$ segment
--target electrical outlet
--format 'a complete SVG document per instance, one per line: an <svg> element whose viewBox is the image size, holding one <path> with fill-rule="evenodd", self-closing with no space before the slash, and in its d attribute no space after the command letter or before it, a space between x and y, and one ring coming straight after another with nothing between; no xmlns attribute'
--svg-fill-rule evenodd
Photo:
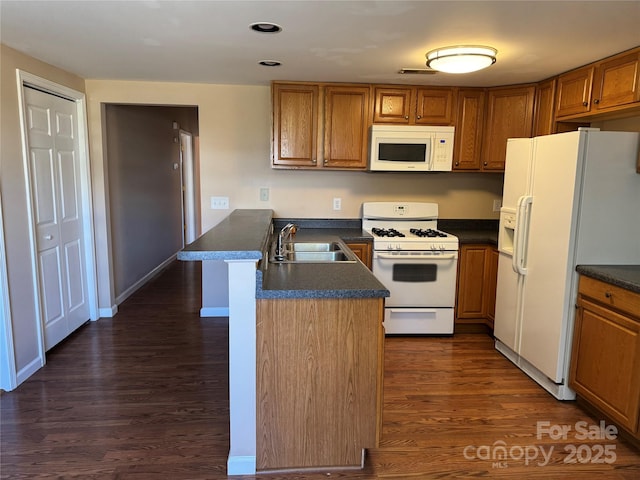
<svg viewBox="0 0 640 480"><path fill-rule="evenodd" d="M340 210L341 210L341 198L337 197L333 198L333 210L337 211Z"/></svg>
<svg viewBox="0 0 640 480"><path fill-rule="evenodd" d="M498 199L495 199L493 202L493 212L499 212L501 208L502 204L502 200Z"/></svg>
<svg viewBox="0 0 640 480"><path fill-rule="evenodd" d="M260 201L261 201L265 202L269 200L269 188L267 187L260 187L259 193L260 197Z"/></svg>
<svg viewBox="0 0 640 480"><path fill-rule="evenodd" d="M210 196L211 205L210 203L211 209L229 209L229 197L216 197L212 196L211 198Z"/></svg>

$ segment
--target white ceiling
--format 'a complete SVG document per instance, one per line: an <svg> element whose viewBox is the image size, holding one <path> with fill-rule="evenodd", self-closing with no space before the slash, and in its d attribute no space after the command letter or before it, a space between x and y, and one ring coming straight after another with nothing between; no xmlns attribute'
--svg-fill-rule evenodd
<svg viewBox="0 0 640 480"><path fill-rule="evenodd" d="M28 1L0 0L1 41L12 48L86 78L234 84L266 84L275 79L283 80L476 86L490 86L537 81L622 51L640 45L640 1L347 1L217 1L211 0L189 1L150 0L140 1ZM463 75L402 75L397 73L401 67L425 68L424 55L428 50L452 44L486 44L498 49L497 63L484 71ZM249 29L253 22L273 22L283 26L283 32L276 34L259 34ZM258 65L259 60L279 60L283 65L271 68Z"/></svg>

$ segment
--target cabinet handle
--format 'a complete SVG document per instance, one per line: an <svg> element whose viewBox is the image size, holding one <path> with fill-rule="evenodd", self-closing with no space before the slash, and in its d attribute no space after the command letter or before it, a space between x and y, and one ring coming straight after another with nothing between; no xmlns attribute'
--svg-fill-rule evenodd
<svg viewBox="0 0 640 480"><path fill-rule="evenodd" d="M586 102L583 102L583 106L586 106L584 107L588 106L588 102L584 101Z"/></svg>
<svg viewBox="0 0 640 480"><path fill-rule="evenodd" d="M317 164L317 159L313 158L315 159L312 159L312 163L315 164Z"/></svg>
<svg viewBox="0 0 640 480"><path fill-rule="evenodd" d="M44 234L44 239L47 240L52 240L53 236L50 234L46 234L45 236Z"/></svg>
<svg viewBox="0 0 640 480"><path fill-rule="evenodd" d="M610 298L612 297L612 293L607 291L606 293L605 291L605 296L606 298Z"/></svg>
<svg viewBox="0 0 640 480"><path fill-rule="evenodd" d="M483 165L486 166L488 165L488 162L485 161L484 163L483 161Z"/></svg>
<svg viewBox="0 0 640 480"><path fill-rule="evenodd" d="M455 162L455 166L459 166L459 162Z"/></svg>
<svg viewBox="0 0 640 480"><path fill-rule="evenodd" d="M594 102L595 104L599 104L600 100L599 99L595 99Z"/></svg>
<svg viewBox="0 0 640 480"><path fill-rule="evenodd" d="M421 119L422 118L421 115L417 115L417 119Z"/></svg>
<svg viewBox="0 0 640 480"><path fill-rule="evenodd" d="M407 114L404 118L408 120L409 118L409 117Z"/></svg>

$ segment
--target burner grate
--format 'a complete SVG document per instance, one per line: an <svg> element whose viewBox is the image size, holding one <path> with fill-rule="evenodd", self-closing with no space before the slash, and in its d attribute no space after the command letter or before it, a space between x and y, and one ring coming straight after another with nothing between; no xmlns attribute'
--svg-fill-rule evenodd
<svg viewBox="0 0 640 480"><path fill-rule="evenodd" d="M440 237L447 237L447 234L444 233L440 231L429 228L430 229L425 229L411 228L410 231L413 234L420 237L427 237L431 238Z"/></svg>
<svg viewBox="0 0 640 480"><path fill-rule="evenodd" d="M374 227L371 232L380 237L405 237L405 234L404 234L393 228L386 229L382 228L378 228Z"/></svg>

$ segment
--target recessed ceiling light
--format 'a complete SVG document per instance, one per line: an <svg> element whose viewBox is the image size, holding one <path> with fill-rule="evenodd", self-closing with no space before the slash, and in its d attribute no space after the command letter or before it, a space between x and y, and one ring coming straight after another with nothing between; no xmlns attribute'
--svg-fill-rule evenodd
<svg viewBox="0 0 640 480"><path fill-rule="evenodd" d="M250 25L250 28L255 31L261 33L278 33L282 31L282 27L276 24L269 22L257 22Z"/></svg>
<svg viewBox="0 0 640 480"><path fill-rule="evenodd" d="M260 61L259 64L264 66L273 67L280 66L281 64L281 62L272 60L262 60L264 61Z"/></svg>

